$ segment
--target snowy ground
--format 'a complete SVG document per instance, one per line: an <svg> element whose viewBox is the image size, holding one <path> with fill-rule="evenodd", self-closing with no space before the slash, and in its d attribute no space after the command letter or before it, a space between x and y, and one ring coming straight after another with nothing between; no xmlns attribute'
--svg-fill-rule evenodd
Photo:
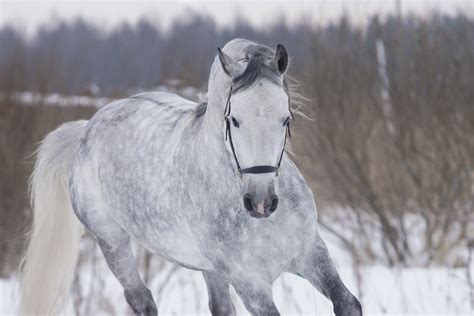
<svg viewBox="0 0 474 316"><path fill-rule="evenodd" d="M100 108L114 101L116 99L105 97L77 95L63 95L56 93L44 94L28 91L20 91L12 94L11 97L13 101L26 105L34 106L39 104L51 106L71 107L78 106L92 106L98 108ZM175 93L192 100L199 100L201 93L201 91L191 87L172 88L164 86L158 86L153 89L153 91L159 91ZM143 91L138 90L128 94L132 95ZM2 93L0 91L0 97L2 97Z"/></svg>
<svg viewBox="0 0 474 316"><path fill-rule="evenodd" d="M361 283L357 282L356 274L352 267L350 256L327 234L323 234L343 280L349 289L360 298L366 314L429 314L472 315L473 310L470 304L470 292L466 269L434 268L414 268L392 269L382 266L364 267L360 269ZM200 273L161 262L160 273L151 280L150 287L156 298L161 315L178 315L209 314L207 303L207 293L203 278ZM332 304L314 289L307 281L290 274L284 274L274 284L274 299L281 313L288 315L327 315L332 313ZM89 293L95 289L86 285L83 290L85 296L92 294L103 298L97 310L89 310L84 306L81 314L103 314L110 312L117 314L125 314L129 312L122 295L122 289L106 267L103 258L97 255L96 259L98 272L91 273L91 267L82 267L80 272L82 284L89 284L92 275L100 275L105 278L99 292ZM0 315L15 314L16 303L15 294L15 279L0 281ZM236 294L232 292L238 314L248 315ZM69 313L73 313L72 304L69 305ZM471 265L471 274L474 274L474 265Z"/></svg>
<svg viewBox="0 0 474 316"><path fill-rule="evenodd" d="M98 108L102 107L112 102L114 99L103 97L84 96L78 95L65 96L60 94L55 93L49 94L43 94L26 91L22 92L16 92L12 94L11 98L16 102L26 105L36 105L40 104L44 105L57 106L69 107L74 106L94 106Z"/></svg>

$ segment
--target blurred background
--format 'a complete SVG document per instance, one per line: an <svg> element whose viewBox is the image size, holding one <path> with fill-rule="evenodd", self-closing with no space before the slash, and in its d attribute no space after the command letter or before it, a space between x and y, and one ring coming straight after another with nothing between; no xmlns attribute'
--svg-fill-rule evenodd
<svg viewBox="0 0 474 316"><path fill-rule="evenodd" d="M366 313L473 314L474 303L474 2L467 0L439 1L430 0L292 1L7 1L0 2L0 314L16 314L16 274L31 218L27 190L27 181L34 161L31 155L40 139L63 122L91 117L98 109L115 99L146 90L172 91L195 101L206 89L210 66L218 48L234 37L246 38L274 47L280 42L287 47L291 56L290 74L298 81L298 88L307 98L303 110L310 118L297 118L292 145L293 157L316 195L321 231L345 283L360 300ZM162 314L207 314L207 293L201 274L178 267L135 247L142 274L155 296ZM73 315L88 315L101 313L130 314L117 284L92 238L85 236L68 310ZM331 304L305 281L295 276L285 274L274 283L274 297L283 314L331 314ZM233 294L239 312L245 312L237 297Z"/></svg>

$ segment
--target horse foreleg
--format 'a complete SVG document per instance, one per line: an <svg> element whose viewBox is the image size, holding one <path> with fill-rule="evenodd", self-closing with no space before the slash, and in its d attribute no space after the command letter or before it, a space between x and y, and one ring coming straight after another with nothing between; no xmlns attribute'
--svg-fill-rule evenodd
<svg viewBox="0 0 474 316"><path fill-rule="evenodd" d="M235 309L231 299L229 288L229 282L220 275L216 273L212 272L203 272L204 278L205 279L208 291L209 303L209 308L213 316L218 315L235 315Z"/></svg>
<svg viewBox="0 0 474 316"><path fill-rule="evenodd" d="M308 280L311 284L332 301L336 316L357 315L362 315L362 310L359 302L350 292L343 283L340 278L324 242L318 234L305 257L298 261L295 268L292 272L297 274Z"/></svg>
<svg viewBox="0 0 474 316"><path fill-rule="evenodd" d="M247 310L253 315L280 315L273 301L272 292L272 283L254 277L240 278L237 280L232 280L231 283L232 284Z"/></svg>
<svg viewBox="0 0 474 316"><path fill-rule="evenodd" d="M124 288L124 294L126 299L133 311L137 315L157 315L157 310L156 305L150 292L141 279L137 267L135 259L132 252L130 238L119 226L114 226L109 223L106 230L97 234L96 237L108 265L111 270Z"/></svg>

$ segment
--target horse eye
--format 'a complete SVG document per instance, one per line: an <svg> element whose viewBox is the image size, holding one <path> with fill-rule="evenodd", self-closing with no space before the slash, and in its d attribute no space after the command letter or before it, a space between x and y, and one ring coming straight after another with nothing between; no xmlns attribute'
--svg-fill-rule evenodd
<svg viewBox="0 0 474 316"><path fill-rule="evenodd" d="M231 118L233 125L237 128L241 127L240 126L239 122L233 117Z"/></svg>
<svg viewBox="0 0 474 316"><path fill-rule="evenodd" d="M287 126L289 124L290 118L291 117L288 117L284 120L283 125L283 126Z"/></svg>

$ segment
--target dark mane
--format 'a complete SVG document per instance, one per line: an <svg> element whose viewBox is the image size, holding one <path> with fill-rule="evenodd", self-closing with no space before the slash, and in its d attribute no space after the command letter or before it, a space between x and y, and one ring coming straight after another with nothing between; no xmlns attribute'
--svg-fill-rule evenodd
<svg viewBox="0 0 474 316"><path fill-rule="evenodd" d="M194 112L197 117L201 117L202 116L206 113L207 109L207 102L201 102L195 107Z"/></svg>
<svg viewBox="0 0 474 316"><path fill-rule="evenodd" d="M244 72L233 80L233 92L250 88L261 78L265 78L277 84L281 85L280 75L273 62L274 51L269 47L262 45L250 45L245 52L246 56L245 57L248 63Z"/></svg>

